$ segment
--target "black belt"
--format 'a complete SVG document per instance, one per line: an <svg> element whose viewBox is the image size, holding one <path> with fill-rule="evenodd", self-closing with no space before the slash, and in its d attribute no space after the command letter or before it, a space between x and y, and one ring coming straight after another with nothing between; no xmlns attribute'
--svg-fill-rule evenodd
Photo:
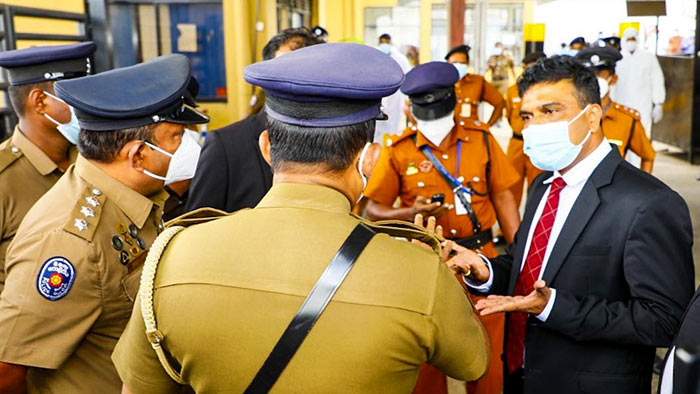
<svg viewBox="0 0 700 394"><path fill-rule="evenodd" d="M518 134L514 133L512 134L512 138L523 141L523 137L522 134Z"/></svg>
<svg viewBox="0 0 700 394"><path fill-rule="evenodd" d="M246 390L244 394L256 394L267 393L274 385L338 289L362 252L375 234L373 230L359 223L343 244L337 253L328 265L274 347L261 368Z"/></svg>
<svg viewBox="0 0 700 394"><path fill-rule="evenodd" d="M493 235L491 229L489 229L482 231L471 236L466 238L456 239L451 239L456 243L468 249L478 249L483 247L488 243L493 241Z"/></svg>

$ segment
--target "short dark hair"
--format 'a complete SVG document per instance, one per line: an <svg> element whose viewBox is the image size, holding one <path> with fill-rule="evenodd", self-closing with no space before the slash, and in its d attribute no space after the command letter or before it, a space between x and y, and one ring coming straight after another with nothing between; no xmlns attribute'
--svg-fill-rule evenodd
<svg viewBox="0 0 700 394"><path fill-rule="evenodd" d="M120 130L100 131L81 129L79 134L78 149L81 155L87 159L103 163L109 163L113 162L120 151L129 142L135 140L156 142L153 140L155 128L157 124L150 124L133 128Z"/></svg>
<svg viewBox="0 0 700 394"><path fill-rule="evenodd" d="M521 98L527 90L534 85L542 83L555 83L564 80L570 80L575 87L576 97L581 107L591 104L601 104L600 98L599 87L596 75L587 67L583 65L572 57L568 56L554 56L552 57L539 59L536 64L526 69L518 80L518 88Z"/></svg>
<svg viewBox="0 0 700 394"><path fill-rule="evenodd" d="M10 103L15 112L18 117L24 116L26 101L31 91L34 89L46 90L53 94L53 81L43 81L43 82L13 86L7 86L8 94Z"/></svg>
<svg viewBox="0 0 700 394"><path fill-rule="evenodd" d="M287 170L294 164L322 165L322 172L341 172L347 169L352 163L354 158L367 143L373 140L375 128L375 119L352 125L333 127L305 127L283 123L268 117L267 126L270 142L271 165L274 172Z"/></svg>
<svg viewBox="0 0 700 394"><path fill-rule="evenodd" d="M601 71L608 71L612 74L615 74L616 72L616 65L614 64L610 65L606 65L596 66L592 68L592 72L597 73Z"/></svg>
<svg viewBox="0 0 700 394"><path fill-rule="evenodd" d="M383 34L379 36L379 40L385 39L391 41L391 39L392 39L390 35L386 33Z"/></svg>
<svg viewBox="0 0 700 394"><path fill-rule="evenodd" d="M269 60L274 58L277 51L284 45L294 38L302 38L299 42L295 43L295 47L291 49L294 50L321 43L321 41L306 28L302 27L303 28L292 28L286 29L271 38L262 50L262 54L263 60Z"/></svg>

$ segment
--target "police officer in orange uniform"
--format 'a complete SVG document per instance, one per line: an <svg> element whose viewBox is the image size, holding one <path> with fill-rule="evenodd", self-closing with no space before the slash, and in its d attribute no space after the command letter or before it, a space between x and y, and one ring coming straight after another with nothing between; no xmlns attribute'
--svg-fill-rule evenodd
<svg viewBox="0 0 700 394"><path fill-rule="evenodd" d="M407 128L401 136L392 137L390 145L383 149L364 194L369 200L366 212L371 219L400 219L411 221L417 213L435 216L446 237L469 249L479 250L486 256L496 255L492 240L492 227L498 219L507 241L511 242L519 224L518 212L510 188L517 180L518 176L485 124L469 119L459 119L454 116L455 101L454 84L459 77L455 67L443 62L431 62L418 66L409 72L401 89L411 100L411 110L417 122L417 127ZM502 386L502 366L500 357L503 344L503 315L493 319L482 319L492 342L492 364L487 374L469 389L470 393L500 393ZM445 388L444 376L437 375L437 371L428 369L419 379L417 392L440 392ZM399 208L393 208L397 197L399 201Z"/></svg>
<svg viewBox="0 0 700 394"><path fill-rule="evenodd" d="M603 109L602 129L607 139L618 146L621 154L624 158L629 150L637 154L641 159L641 169L646 172L651 173L653 168L653 164L656 154L646 134L638 111L612 101L610 97L610 86L614 85L618 78L615 72L616 62L622 59L622 55L614 48L597 45L579 52L576 58L585 65L591 67L598 79L601 97L601 105Z"/></svg>
<svg viewBox="0 0 700 394"><path fill-rule="evenodd" d="M507 156L520 177L511 189L517 205L519 208L523 190L523 180L527 180L528 187L537 175L539 175L542 171L535 167L527 156L523 151L523 141L522 132L524 123L520 115L521 101L516 83L508 89L506 96L506 116L512 129L513 133L508 145L507 152ZM535 64L541 58L546 58L545 54L541 52L534 52L527 55L523 58L523 69Z"/></svg>
<svg viewBox="0 0 700 394"><path fill-rule="evenodd" d="M445 57L448 62L454 64L458 71L459 75L459 79L455 86L455 93L457 98L457 102L455 108L455 115L459 118L463 120L469 119L474 120L477 127L480 127L478 116L478 106L480 102L484 101L495 107L491 116L488 122L489 127L493 126L501 117L506 104L504 99L500 92L492 85L485 80L483 76L468 73L469 61L469 52L471 48L467 45L460 45L451 49Z"/></svg>

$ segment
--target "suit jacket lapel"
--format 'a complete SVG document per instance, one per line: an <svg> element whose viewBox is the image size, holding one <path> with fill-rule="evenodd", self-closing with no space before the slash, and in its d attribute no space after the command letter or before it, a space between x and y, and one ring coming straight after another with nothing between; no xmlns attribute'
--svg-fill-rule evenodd
<svg viewBox="0 0 700 394"><path fill-rule="evenodd" d="M517 280L524 256L524 252L527 241L529 231L532 224L533 217L548 186L542 182L552 176L551 171L535 179L532 184L533 189L527 198L527 202L523 218L516 235L516 241L513 248L513 263L509 285L509 295L513 292Z"/></svg>
<svg viewBox="0 0 700 394"><path fill-rule="evenodd" d="M599 165L587 181L572 208L557 239L543 274L543 279L549 285L559 271L570 251L587 225L600 203L598 189L610 184L615 171L622 160L616 145Z"/></svg>

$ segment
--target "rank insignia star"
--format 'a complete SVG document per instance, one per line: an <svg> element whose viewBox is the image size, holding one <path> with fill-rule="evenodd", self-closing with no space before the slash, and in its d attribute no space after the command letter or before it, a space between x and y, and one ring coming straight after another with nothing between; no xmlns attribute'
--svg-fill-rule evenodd
<svg viewBox="0 0 700 394"><path fill-rule="evenodd" d="M74 224L74 225L78 230L82 232L88 228L88 222L83 219L75 219Z"/></svg>
<svg viewBox="0 0 700 394"><path fill-rule="evenodd" d="M80 211L85 217L94 217L94 212L91 208L84 206L83 205Z"/></svg>
<svg viewBox="0 0 700 394"><path fill-rule="evenodd" d="M93 207L95 207L99 206L99 201L95 198L92 196L90 196L85 198L86 202Z"/></svg>

